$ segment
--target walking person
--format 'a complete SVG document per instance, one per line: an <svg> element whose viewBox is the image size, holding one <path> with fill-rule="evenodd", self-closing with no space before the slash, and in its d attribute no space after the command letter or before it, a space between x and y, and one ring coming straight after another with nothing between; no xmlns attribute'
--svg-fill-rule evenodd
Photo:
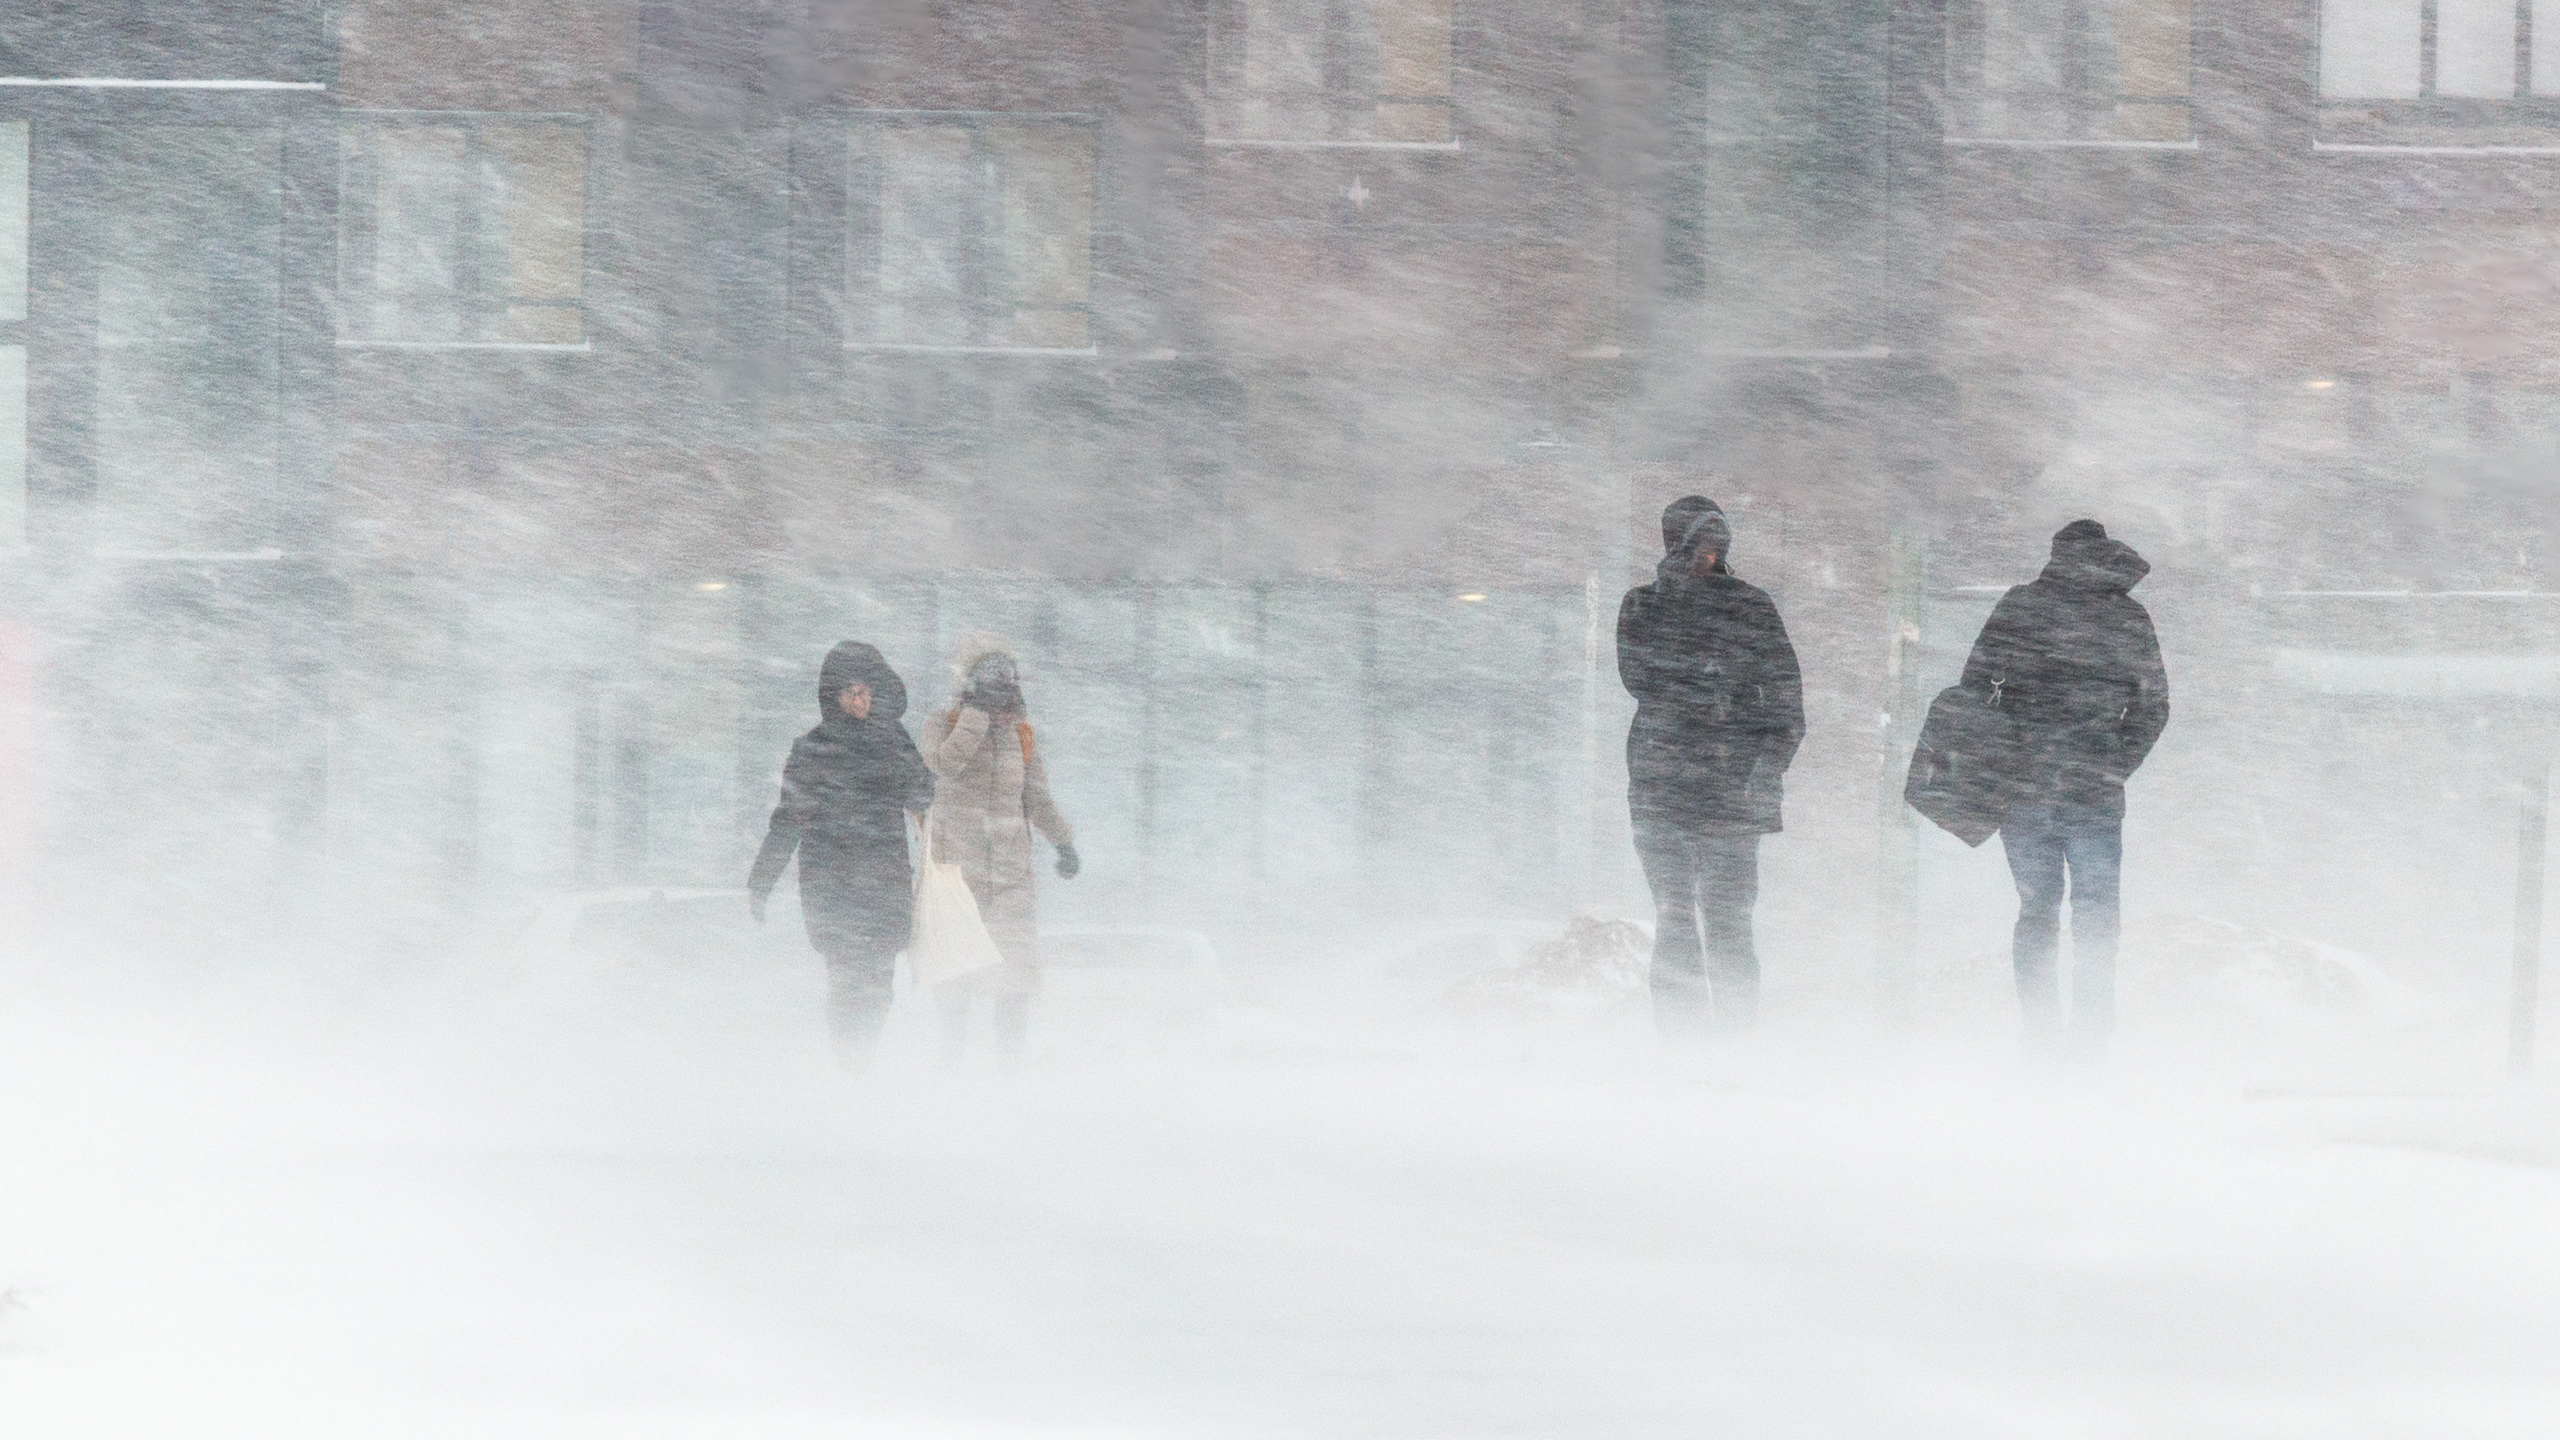
<svg viewBox="0 0 2560 1440"><path fill-rule="evenodd" d="M907 706L906 688L875 647L848 640L834 647L823 663L817 688L822 722L794 742L784 769L781 794L748 880L751 913L761 925L770 891L796 851L804 924L829 973L829 1027L839 1059L852 1069L866 1065L891 1005L894 957L907 944L914 892L905 816L927 812L936 788L913 740L899 721Z"/></svg>
<svg viewBox="0 0 2560 1440"><path fill-rule="evenodd" d="M1056 847L1055 873L1070 880L1081 869L1072 830L1051 797L1044 760L1028 718L1015 658L1004 644L987 636L965 640L956 663L961 688L952 707L926 721L923 759L939 781L932 825L932 858L943 864L958 863L1003 960L1000 966L938 986L945 1059L955 1062L965 1050L970 1011L980 994L989 998L995 1044L1008 1060L1018 1056L1025 1045L1031 1004L1041 987L1033 865L1035 828Z"/></svg>
<svg viewBox="0 0 2560 1440"><path fill-rule="evenodd" d="M1800 668L1780 615L1767 594L1737 577L1726 562L1733 536L1726 518L1711 500L1691 495L1668 506L1661 520L1666 551L1654 582L1626 593L1617 627L1619 675L1638 705L1626 744L1634 841L1656 904L1657 924L1650 979L1657 1028L1669 1039L1750 1028L1756 1017L1760 973L1753 930L1761 836L1782 830L1782 780L1805 733Z"/></svg>
<svg viewBox="0 0 2560 1440"><path fill-rule="evenodd" d="M1976 640L1960 683L2005 711L2015 732L2001 838L2021 903L2013 935L2013 962L2027 1036L2040 1049L2070 1035L2090 1056L2102 1052L2114 1019L2114 963L2118 944L2125 784L2163 734L2169 715L2167 678L2152 620L2128 592L2151 568L2131 547L2108 537L2101 523L2083 518L2064 526L2053 538L2050 561L2036 580L2005 592ZM2067 894L2072 914L2071 996L2066 1028L2058 967L2060 911Z"/></svg>

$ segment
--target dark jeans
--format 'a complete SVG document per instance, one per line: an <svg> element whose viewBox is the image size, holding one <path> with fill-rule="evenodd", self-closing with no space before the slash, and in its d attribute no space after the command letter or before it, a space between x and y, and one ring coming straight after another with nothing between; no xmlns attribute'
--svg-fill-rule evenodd
<svg viewBox="0 0 2560 1440"><path fill-rule="evenodd" d="M828 979L828 1020L830 1033L838 1059L851 1067L866 1064L883 1027L892 1002L895 957L904 945L903 939L892 940L861 937L836 937L824 953Z"/></svg>
<svg viewBox="0 0 2560 1440"><path fill-rule="evenodd" d="M2113 1029L2114 969L2120 930L2121 821L2115 819L2061 815L2046 809L2014 814L2000 832L2021 903L2013 937L2013 959L2023 1016L2030 1035L2049 1036L2063 1025L2057 958L2061 909L2067 891L2072 913L2071 1029L2089 1038L2102 1039Z"/></svg>
<svg viewBox="0 0 2560 1440"><path fill-rule="evenodd" d="M1749 1029L1756 1017L1760 974L1751 919L1757 896L1759 834L1715 834L1651 821L1640 815L1635 826L1637 850L1656 904L1657 924L1650 980L1657 1025L1665 1034L1687 1036L1708 1029Z"/></svg>

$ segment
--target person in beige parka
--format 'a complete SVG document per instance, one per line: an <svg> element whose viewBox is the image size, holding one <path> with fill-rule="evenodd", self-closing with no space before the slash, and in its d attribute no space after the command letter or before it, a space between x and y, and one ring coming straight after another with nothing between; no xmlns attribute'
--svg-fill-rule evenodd
<svg viewBox="0 0 2560 1440"><path fill-rule="evenodd" d="M1001 1053L1018 1055L1026 1037L1031 1001L1040 988L1032 834L1035 828L1057 848L1056 874L1071 879L1081 869L1071 828L1052 800L1042 754L1026 717L1015 660L1007 647L990 637L970 637L958 656L961 691L950 708L926 718L922 753L937 781L933 814L933 853L938 862L959 864L1004 962L999 967L937 987L947 1058L964 1050L969 1012L978 994L991 997L993 1031Z"/></svg>

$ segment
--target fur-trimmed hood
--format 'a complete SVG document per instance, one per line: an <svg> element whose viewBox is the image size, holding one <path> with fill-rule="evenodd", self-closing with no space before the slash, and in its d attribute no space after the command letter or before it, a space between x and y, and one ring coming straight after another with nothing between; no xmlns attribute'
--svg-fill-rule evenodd
<svg viewBox="0 0 2560 1440"><path fill-rule="evenodd" d="M992 632L970 631L960 636L951 671L954 684L964 684L970 672L983 658L999 655L1019 662L1018 654L1010 642Z"/></svg>

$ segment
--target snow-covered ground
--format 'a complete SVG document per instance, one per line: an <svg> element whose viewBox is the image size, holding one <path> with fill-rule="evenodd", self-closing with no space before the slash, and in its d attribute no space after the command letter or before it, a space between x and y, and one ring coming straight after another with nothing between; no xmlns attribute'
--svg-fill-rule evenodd
<svg viewBox="0 0 2560 1440"><path fill-rule="evenodd" d="M2229 946L2242 961L2198 982L2278 1007L2302 964L2316 1015L2357 964L2190 924L2135 927L2124 1049L2103 1072L2033 1074L2014 1059L1996 970L1932 976L1911 1038L1887 1044L1848 996L1773 987L1768 1027L1744 1045L1684 1058L1654 1048L1611 960L1548 1004L1528 979L1419 1000L1347 965L1267 966L1206 1021L1101 1045L1065 999L1023 1072L941 1074L909 1014L877 1074L848 1079L824 1055L808 969L528 988L495 1005L478 983L318 1000L275 982L164 992L27 965L0 1028L0 1430L17 1437L1301 1436L2320 1437L2549 1436L2560 1420L2560 1115L2548 1094L2481 1087L2491 1026L2413 1012L2380 1090L2433 1074L2441 1095L2303 1095L2301 1054L2370 1047L2367 1031L2302 1022L2253 1051L2227 1016L2181 1029L2174 964L2137 965L2142 945Z"/></svg>

